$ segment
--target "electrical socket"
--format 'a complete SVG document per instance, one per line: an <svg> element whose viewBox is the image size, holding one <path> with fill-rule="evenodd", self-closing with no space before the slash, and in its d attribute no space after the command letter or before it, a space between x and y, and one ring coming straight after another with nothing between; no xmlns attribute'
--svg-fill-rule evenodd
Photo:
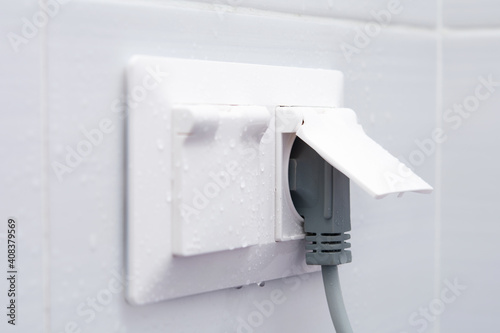
<svg viewBox="0 0 500 333"><path fill-rule="evenodd" d="M127 137L127 269L130 280L126 296L132 304L145 304L220 289L233 287L315 271L317 267L307 267L304 262L304 251L300 221L289 197L287 177L288 164L287 159L293 140L294 133L283 133L276 125L276 108L283 105L340 107L342 103L343 76L339 71L140 56L134 56L127 69L127 89L130 96ZM213 179L213 175L232 169L231 160L243 165L245 157L230 154L250 148L256 152L256 158L231 180L231 185L224 189ZM184 204L193 206L196 194L202 193L209 182L219 186L216 197L186 220L182 208ZM141 88L153 71L160 83L150 89Z"/></svg>

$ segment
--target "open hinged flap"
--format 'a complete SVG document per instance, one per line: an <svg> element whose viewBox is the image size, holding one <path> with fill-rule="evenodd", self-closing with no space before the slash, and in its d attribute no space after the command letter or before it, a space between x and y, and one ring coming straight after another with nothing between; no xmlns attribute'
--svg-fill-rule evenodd
<svg viewBox="0 0 500 333"><path fill-rule="evenodd" d="M302 116L303 121L295 134L310 146L329 163L348 177L375 198L379 198L392 193L415 192L428 193L432 192L432 187L414 173L406 166L377 143L368 137L358 122L355 112L349 109L341 108L286 107L286 112Z"/></svg>

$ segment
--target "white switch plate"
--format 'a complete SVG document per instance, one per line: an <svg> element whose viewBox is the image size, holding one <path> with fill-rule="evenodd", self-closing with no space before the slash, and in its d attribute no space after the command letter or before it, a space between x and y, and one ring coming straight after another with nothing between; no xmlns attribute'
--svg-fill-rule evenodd
<svg viewBox="0 0 500 333"><path fill-rule="evenodd" d="M293 134L276 131L274 113L277 106L342 107L342 73L331 70L312 69L139 56L135 56L131 61L127 71L127 87L129 99L127 142L127 269L129 277L127 296L131 303L143 304L290 276L302 272L311 272L319 268L304 265L304 249L299 221L288 197L286 174L288 168L287 153L293 139ZM212 131L210 135L231 135L231 126L226 122L231 117L235 120L234 135L244 132L244 121L257 124L257 130L249 140L235 140L235 149L248 145L257 148L257 158L254 165L234 179L235 186L223 194L226 201L210 202L210 210L196 216L196 225L188 225L182 220L181 205L193 201L193 188L183 187L183 182L198 182L194 172L205 166L210 169L210 163L204 155L196 164L196 153L203 154L203 148L191 141L188 145L176 135L201 125L200 133ZM231 142L202 139L197 144L213 142L213 149L224 151L227 147L227 161L232 161ZM241 223L234 221L235 205L243 204L242 215L254 211L255 215ZM192 123L176 119L183 114L191 118ZM257 144L260 135L267 138L267 145ZM245 191L246 186L254 187L258 186L262 188Z"/></svg>

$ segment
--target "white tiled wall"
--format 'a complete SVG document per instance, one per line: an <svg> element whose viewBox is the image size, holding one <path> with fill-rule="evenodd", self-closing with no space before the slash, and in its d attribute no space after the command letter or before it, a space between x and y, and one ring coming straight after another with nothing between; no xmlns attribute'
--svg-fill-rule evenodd
<svg viewBox="0 0 500 333"><path fill-rule="evenodd" d="M500 19L499 16L500 10L498 1L492 0L443 0L443 24L448 27L461 29L465 28L474 29L479 29L499 27L500 23Z"/></svg>
<svg viewBox="0 0 500 333"><path fill-rule="evenodd" d="M14 53L6 36L11 30L19 34L22 24L21 17L35 12L38 8L36 2L31 0L22 0L8 4L4 2L0 6L0 89L1 112L0 135L0 243L2 256L0 285L1 295L1 313L0 332L18 331L31 332L43 331L44 324L44 268L44 239L43 198L46 194L46 183L44 179L43 142L44 123L43 118L42 75L41 70L42 58L40 33L35 34L28 44L23 44L23 52ZM6 319L7 293L9 287L6 279L7 263L7 221L8 217L14 217L17 222L17 268L19 272L18 286L22 291L18 293L18 314L26 319L19 321L14 329L10 329Z"/></svg>
<svg viewBox="0 0 500 333"><path fill-rule="evenodd" d="M391 14L390 22L347 58L339 46L355 45L358 31L374 20L371 11L387 11L395 5L388 1L270 1L245 0L205 1L74 0L63 5L45 30L14 53L5 37L0 43L0 96L4 103L1 150L1 219L14 215L22 222L22 263L20 332L63 332L76 325L84 332L236 332L239 317L246 318L255 308L254 302L268 299L271 291L279 287L288 299L254 332L328 332L332 330L319 274L307 275L301 279L269 281L264 287L248 286L139 307L128 306L122 293L113 296L109 305L92 311L84 305L98 295L124 268L124 123L112 103L124 93L124 68L131 55L138 54L343 70L345 77L345 105L355 109L366 131L395 155L410 162L417 173L437 187L437 195L408 194L401 198L373 200L352 186L353 263L341 267L344 295L355 332L454 332L490 331L499 308L496 281L500 259L495 250L498 233L495 185L499 159L495 156L500 92L483 102L478 110L455 131L440 119L443 110L474 93L478 75L499 77L500 35L495 31L450 30L456 21L479 26L480 14L475 15L477 21L461 19L459 7L450 2L400 0L398 14ZM79 166L59 180L50 163L64 160L66 146L75 147L84 137L80 128L95 129L103 118L111 119L115 127ZM23 17L31 17L37 10L36 0L0 4L1 33L20 32ZM468 287L436 320L424 320L419 311L435 304L447 282L457 279ZM448 137L441 147L425 155L419 154L420 147L442 123Z"/></svg>
<svg viewBox="0 0 500 333"><path fill-rule="evenodd" d="M453 332L462 333L474 331L492 331L500 308L500 289L498 285L498 279L500 275L500 259L499 246L500 232L499 179L500 160L498 156L500 140L500 47L500 32L495 31L490 33L462 32L449 34L444 41L444 60L443 64L444 82L443 101L445 109L451 108L458 103L473 106L472 97L476 95L476 87L481 82L478 77L489 78L496 82L496 87L489 87L494 91L469 112L464 109L466 115L444 124L450 138L443 144L442 195L442 248L443 278L453 279L458 278L467 288L459 299L443 314L442 325L443 332ZM485 94L489 92L486 88L482 88L479 94Z"/></svg>

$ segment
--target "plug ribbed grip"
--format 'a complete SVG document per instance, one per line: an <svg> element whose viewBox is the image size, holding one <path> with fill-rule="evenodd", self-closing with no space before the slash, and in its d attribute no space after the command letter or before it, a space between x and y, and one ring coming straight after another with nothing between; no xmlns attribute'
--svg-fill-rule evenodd
<svg viewBox="0 0 500 333"><path fill-rule="evenodd" d="M312 265L337 265L347 263L352 261L352 257L351 252L345 249L350 248L351 244L345 241L350 239L350 235L343 233L324 233L320 234L312 233L307 233L305 238L306 242L306 263Z"/></svg>

